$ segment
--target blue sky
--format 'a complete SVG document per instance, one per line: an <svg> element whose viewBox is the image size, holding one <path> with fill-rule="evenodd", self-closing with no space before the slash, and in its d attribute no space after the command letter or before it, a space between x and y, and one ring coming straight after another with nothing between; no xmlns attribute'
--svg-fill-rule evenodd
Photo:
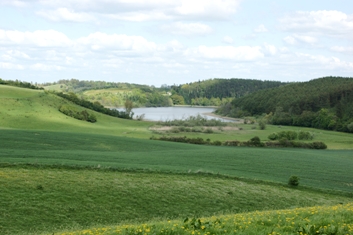
<svg viewBox="0 0 353 235"><path fill-rule="evenodd" d="M144 84L159 86L163 84L181 84L214 78L245 78L265 80L294 81L305 81L324 76L344 76L353 77L353 1L349 0L266 0L135 0L0 0L0 78L7 80L18 80L36 83L53 82L61 79L98 80Z"/></svg>

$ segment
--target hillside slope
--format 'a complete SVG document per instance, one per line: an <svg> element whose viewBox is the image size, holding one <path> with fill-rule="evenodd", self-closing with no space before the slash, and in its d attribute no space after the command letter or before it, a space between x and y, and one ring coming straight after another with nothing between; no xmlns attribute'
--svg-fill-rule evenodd
<svg viewBox="0 0 353 235"><path fill-rule="evenodd" d="M97 123L91 123L75 119L65 115L58 110L61 105L66 104L75 106L78 110L85 110L85 108L75 105L68 101L53 94L43 91L34 90L8 86L0 85L0 127L7 128L44 130L51 131L63 131L87 133L93 133L111 135L129 136L134 137L149 136L148 128L151 124L147 122L139 122L112 117L92 111L97 118Z"/></svg>

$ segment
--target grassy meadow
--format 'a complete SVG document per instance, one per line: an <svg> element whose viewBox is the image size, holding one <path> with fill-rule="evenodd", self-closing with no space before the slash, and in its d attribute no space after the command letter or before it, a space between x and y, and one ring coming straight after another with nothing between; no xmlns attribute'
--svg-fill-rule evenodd
<svg viewBox="0 0 353 235"><path fill-rule="evenodd" d="M300 231L304 234L352 234L352 219L353 176L351 172L353 168L353 134L294 127L282 127L267 125L266 130L255 129L252 124L236 124L241 130L220 130L213 133L163 133L167 135L209 138L213 140L236 140L245 141L257 135L265 142L269 134L284 130L304 130L314 133L316 141L324 141L328 146L328 150L317 150L282 148L257 148L214 146L205 146L149 140L152 135L161 135L149 129L156 124L149 122L120 119L96 113L97 123L85 122L68 117L58 111L58 107L69 102L48 92L0 85L0 234L56 234L60 232L67 234L299 234L292 231ZM287 185L290 175L297 175L300 179L299 187L294 188ZM193 217L200 218L201 224L192 222ZM309 233L313 228L323 231L319 233ZM334 233L329 233L334 227L339 229ZM221 226L216 225L215 221L223 221ZM189 222L182 222L185 217L190 218ZM245 231L245 220L250 229Z"/></svg>

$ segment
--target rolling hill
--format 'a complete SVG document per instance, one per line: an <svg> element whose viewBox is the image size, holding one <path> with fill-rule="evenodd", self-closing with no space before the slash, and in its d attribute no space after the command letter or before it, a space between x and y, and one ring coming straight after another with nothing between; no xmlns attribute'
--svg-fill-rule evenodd
<svg viewBox="0 0 353 235"><path fill-rule="evenodd" d="M353 166L352 150L331 150L281 149L214 146L203 146L148 140L152 133L148 128L154 123L116 118L92 111L97 118L97 122L91 123L68 117L57 109L64 104L74 106L78 109L84 109L50 92L0 85L0 199L0 234L50 234L68 231L79 231L75 234L89 233L89 228L96 227L105 232L108 226L116 224L146 223L150 221L191 218L233 213L325 205L349 204L352 200L352 177L350 173ZM247 138L258 133L266 137L266 131L254 130L250 126L242 124L243 130L225 133L216 133L208 136L216 139L236 137ZM325 138L340 142L341 146L351 146L352 137L345 133L319 131L316 138ZM288 179L292 174L300 177L300 186L296 188L287 186ZM348 214L349 212L340 211L336 218ZM278 212L263 215L261 220ZM269 132L278 127L269 125ZM190 136L196 136L201 134L191 132Z"/></svg>

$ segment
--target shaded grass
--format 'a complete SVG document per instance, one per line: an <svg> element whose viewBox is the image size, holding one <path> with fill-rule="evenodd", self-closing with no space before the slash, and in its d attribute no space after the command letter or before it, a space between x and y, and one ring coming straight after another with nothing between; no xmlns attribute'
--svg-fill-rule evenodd
<svg viewBox="0 0 353 235"><path fill-rule="evenodd" d="M149 221L153 219L167 219L191 217L210 216L217 214L246 212L248 211L278 209L319 205L332 205L340 203L347 203L353 199L346 197L271 185L264 185L221 177L198 175L185 175L147 173L117 172L100 170L45 168L25 167L1 167L0 172L0 182L1 186L0 197L0 234L32 233L37 234L41 232L53 233L65 229L81 229L96 226L105 226L120 223L132 223Z"/></svg>

